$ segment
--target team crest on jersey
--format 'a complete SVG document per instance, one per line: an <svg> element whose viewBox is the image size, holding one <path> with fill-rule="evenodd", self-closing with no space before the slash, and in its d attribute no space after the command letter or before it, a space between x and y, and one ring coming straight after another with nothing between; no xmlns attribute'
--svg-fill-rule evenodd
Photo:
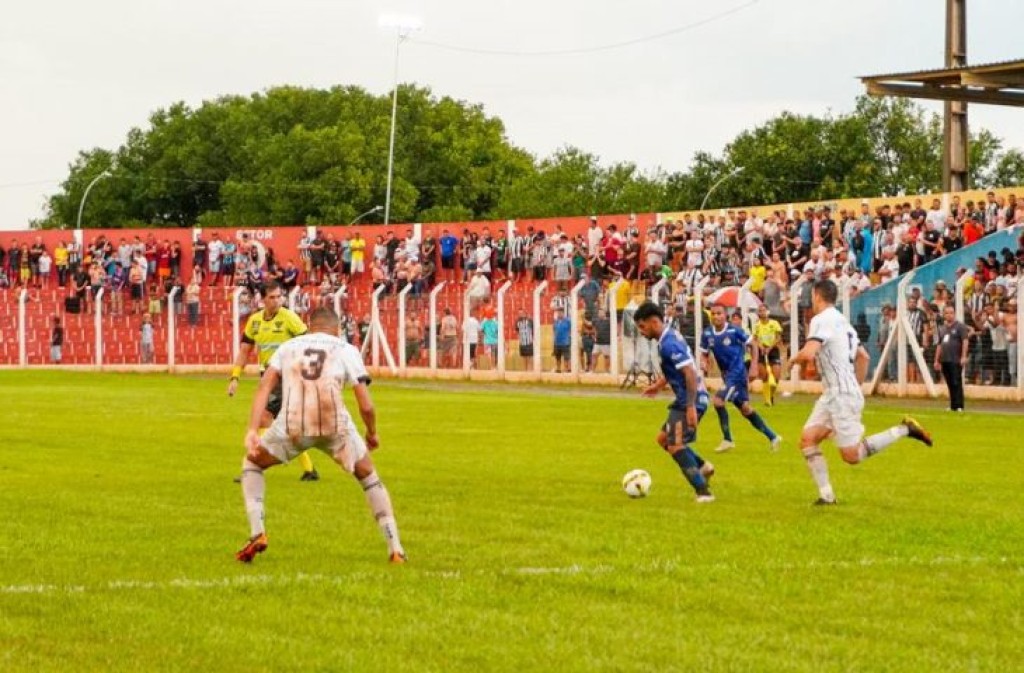
<svg viewBox="0 0 1024 673"><path fill-rule="evenodd" d="M725 338L724 338L722 342L724 346L728 346L731 344L731 340L727 337Z"/></svg>
<svg viewBox="0 0 1024 673"><path fill-rule="evenodd" d="M252 327L254 331L259 330L261 323L259 320L254 320L252 323Z"/></svg>
<svg viewBox="0 0 1024 673"><path fill-rule="evenodd" d="M274 322L275 327L279 329L283 326L283 321L279 321L281 320Z"/></svg>

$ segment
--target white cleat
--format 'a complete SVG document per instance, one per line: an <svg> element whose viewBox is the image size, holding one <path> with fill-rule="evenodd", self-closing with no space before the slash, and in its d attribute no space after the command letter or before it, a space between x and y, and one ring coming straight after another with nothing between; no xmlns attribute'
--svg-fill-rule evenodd
<svg viewBox="0 0 1024 673"><path fill-rule="evenodd" d="M715 449L715 453L722 453L727 452L734 448L735 448L735 443L731 441L727 441L723 440Z"/></svg>
<svg viewBox="0 0 1024 673"><path fill-rule="evenodd" d="M696 502L699 504L710 503L715 501L715 495L708 493L706 494L696 495Z"/></svg>
<svg viewBox="0 0 1024 673"><path fill-rule="evenodd" d="M713 464L706 461L700 468L700 472L706 481L709 481L711 477L715 474L715 468Z"/></svg>
<svg viewBox="0 0 1024 673"><path fill-rule="evenodd" d="M782 445L783 439L781 436L777 435L770 443L770 447L772 452L778 452Z"/></svg>

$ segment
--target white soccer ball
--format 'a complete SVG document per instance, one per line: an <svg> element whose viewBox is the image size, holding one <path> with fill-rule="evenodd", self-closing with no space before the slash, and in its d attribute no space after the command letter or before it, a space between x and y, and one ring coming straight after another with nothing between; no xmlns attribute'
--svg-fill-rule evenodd
<svg viewBox="0 0 1024 673"><path fill-rule="evenodd" d="M641 498L645 497L649 494L652 484L651 476L645 470L639 469L635 469L628 472L622 479L622 487L627 496L631 498Z"/></svg>

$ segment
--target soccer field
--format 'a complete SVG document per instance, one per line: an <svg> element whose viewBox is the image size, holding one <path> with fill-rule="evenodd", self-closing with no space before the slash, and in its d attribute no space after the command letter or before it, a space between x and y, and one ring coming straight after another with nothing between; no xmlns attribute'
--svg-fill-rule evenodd
<svg viewBox="0 0 1024 673"><path fill-rule="evenodd" d="M253 380L229 400L223 378L4 371L3 447L0 457L0 670L7 671L370 671L1020 671L1024 656L1021 490L1024 467L1024 417L1006 413L946 414L938 402L868 401L868 430L886 428L909 408L936 436L934 449L903 440L855 469L842 464L831 444L826 450L841 506L823 509L809 506L817 494L795 443L810 400L795 398L763 413L786 440L778 455L734 413L738 449L717 457L710 449L721 440L714 413L704 419L697 448L717 465L715 504L697 505L674 463L652 442L668 402L606 392L380 382L373 386L383 448L373 456L393 499L410 564L388 566L385 546L357 484L315 453L322 481L300 484L296 465L268 472L267 519L270 549L246 567L232 557L249 534L236 475ZM638 466L652 473L655 488L646 500L628 500L620 490L620 476Z"/></svg>

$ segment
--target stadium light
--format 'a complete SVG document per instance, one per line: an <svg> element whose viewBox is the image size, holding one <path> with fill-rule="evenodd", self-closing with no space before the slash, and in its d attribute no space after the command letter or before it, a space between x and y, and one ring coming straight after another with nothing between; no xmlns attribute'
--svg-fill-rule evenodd
<svg viewBox="0 0 1024 673"><path fill-rule="evenodd" d="M94 178L87 186L83 194L77 216L76 229L81 229L81 223L86 200L93 187L102 179L111 176L108 168Z"/></svg>
<svg viewBox="0 0 1024 673"><path fill-rule="evenodd" d="M379 16L378 23L380 27L396 31L396 38L394 68L394 79L388 159L388 171L384 212L384 225L390 224L390 215L396 126L400 47L403 42L422 28L422 22L418 17L407 15L388 13Z"/></svg>
<svg viewBox="0 0 1024 673"><path fill-rule="evenodd" d="M742 167L737 167L736 169L721 178L713 184L706 194L703 200L699 210L703 211L710 196L723 182L737 175L745 169Z"/></svg>
<svg viewBox="0 0 1024 673"><path fill-rule="evenodd" d="M377 205L372 208L356 217L353 221L350 222L348 226L354 225L361 221L364 217L378 212L384 210L384 206Z"/></svg>

